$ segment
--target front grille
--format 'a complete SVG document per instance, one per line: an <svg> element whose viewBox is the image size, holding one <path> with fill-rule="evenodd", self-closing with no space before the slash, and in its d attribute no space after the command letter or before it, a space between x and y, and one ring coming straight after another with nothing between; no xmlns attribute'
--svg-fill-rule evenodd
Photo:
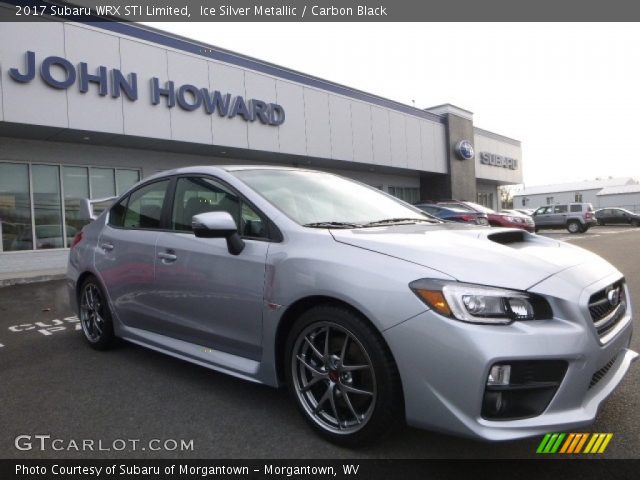
<svg viewBox="0 0 640 480"><path fill-rule="evenodd" d="M603 289L593 294L589 300L589 311L593 322L599 336L602 337L612 330L624 316L626 312L626 303L624 278Z"/></svg>
<svg viewBox="0 0 640 480"><path fill-rule="evenodd" d="M601 379L605 377L605 376L615 363L617 359L617 354L606 364L592 375L592 378L590 382L589 389L596 385Z"/></svg>

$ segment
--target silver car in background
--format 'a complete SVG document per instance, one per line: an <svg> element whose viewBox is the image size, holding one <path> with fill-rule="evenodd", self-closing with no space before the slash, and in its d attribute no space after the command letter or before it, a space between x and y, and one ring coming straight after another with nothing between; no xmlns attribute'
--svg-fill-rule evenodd
<svg viewBox="0 0 640 480"><path fill-rule="evenodd" d="M603 259L580 248L520 230L443 223L374 188L328 173L284 167L203 167L181 168L155 175L133 187L74 238L67 274L71 305L77 309L86 341L96 349L108 348L116 337L222 372L275 387L286 384L306 421L325 438L345 445L359 445L376 439L403 420L414 426L488 440L505 440L579 428L593 421L600 405L623 378L637 354L629 349L632 326L628 289L622 274Z"/></svg>

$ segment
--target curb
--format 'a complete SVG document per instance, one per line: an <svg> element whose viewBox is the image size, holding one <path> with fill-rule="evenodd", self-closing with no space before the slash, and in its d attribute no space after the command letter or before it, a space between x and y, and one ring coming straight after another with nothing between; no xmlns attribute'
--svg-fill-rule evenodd
<svg viewBox="0 0 640 480"><path fill-rule="evenodd" d="M51 274L28 276L14 278L0 279L0 288L18 285L34 283L46 282L56 280L65 279L65 273L59 273L57 274Z"/></svg>

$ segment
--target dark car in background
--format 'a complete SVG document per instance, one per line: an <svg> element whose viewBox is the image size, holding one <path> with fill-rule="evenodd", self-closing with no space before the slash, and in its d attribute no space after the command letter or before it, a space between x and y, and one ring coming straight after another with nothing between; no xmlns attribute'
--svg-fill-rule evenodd
<svg viewBox="0 0 640 480"><path fill-rule="evenodd" d="M636 227L640 226L640 214L634 213L628 210L621 208L604 208L595 211L595 215L598 225L612 225L627 224Z"/></svg>
<svg viewBox="0 0 640 480"><path fill-rule="evenodd" d="M495 211L489 208L473 202L453 200L438 201L436 205L451 208L459 208L471 212L482 213L486 215L491 226L523 229L530 232L534 232L535 228L535 223L530 217L520 214L506 214Z"/></svg>
<svg viewBox="0 0 640 480"><path fill-rule="evenodd" d="M487 215L479 212L472 212L459 208L448 207L432 204L416 204L415 206L429 214L434 216L442 220L463 223L468 223L478 225L489 225L488 219Z"/></svg>

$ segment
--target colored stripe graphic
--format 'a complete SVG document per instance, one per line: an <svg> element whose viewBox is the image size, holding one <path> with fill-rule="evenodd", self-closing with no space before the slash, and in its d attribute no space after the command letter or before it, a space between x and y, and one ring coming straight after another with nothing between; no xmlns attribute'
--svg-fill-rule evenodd
<svg viewBox="0 0 640 480"><path fill-rule="evenodd" d="M557 453L564 454L602 454L606 449L613 436L613 433L595 433L591 434L587 433L548 433L543 438L537 448L536 453L541 454L553 454Z"/></svg>

